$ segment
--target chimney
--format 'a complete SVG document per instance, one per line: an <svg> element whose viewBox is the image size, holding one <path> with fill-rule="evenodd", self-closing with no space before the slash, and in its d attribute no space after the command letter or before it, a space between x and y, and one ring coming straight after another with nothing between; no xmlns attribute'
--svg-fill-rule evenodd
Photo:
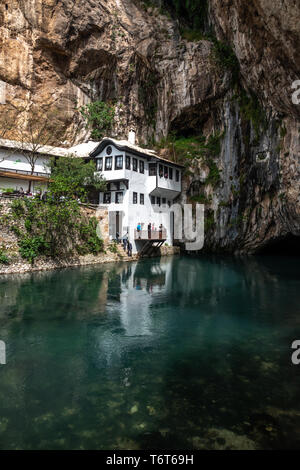
<svg viewBox="0 0 300 470"><path fill-rule="evenodd" d="M135 140L136 134L134 129L132 127L129 131L128 138L129 143L132 143L130 144L135 145Z"/></svg>

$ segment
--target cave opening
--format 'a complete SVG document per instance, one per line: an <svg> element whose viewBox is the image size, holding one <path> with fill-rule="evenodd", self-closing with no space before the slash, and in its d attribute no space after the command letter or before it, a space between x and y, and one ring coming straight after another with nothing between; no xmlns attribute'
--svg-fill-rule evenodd
<svg viewBox="0 0 300 470"><path fill-rule="evenodd" d="M271 241L270 241L257 252L258 254L263 255L275 255L300 256L300 236L289 234L285 236Z"/></svg>

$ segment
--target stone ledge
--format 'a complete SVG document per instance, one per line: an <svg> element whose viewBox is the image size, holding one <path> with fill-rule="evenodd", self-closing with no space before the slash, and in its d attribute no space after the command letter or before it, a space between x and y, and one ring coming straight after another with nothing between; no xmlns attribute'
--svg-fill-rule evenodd
<svg viewBox="0 0 300 470"><path fill-rule="evenodd" d="M127 262L136 261L142 259L135 255L131 257L125 256L121 257L116 253L106 252L108 253L103 253L96 256L90 255L79 256L75 258L71 258L58 260L53 260L43 259L37 260L33 266L29 263L19 257L18 261L9 265L0 265L0 275L5 274L22 273L58 269L71 267L97 264ZM161 247L160 254L159 256L171 256L179 253L179 247Z"/></svg>

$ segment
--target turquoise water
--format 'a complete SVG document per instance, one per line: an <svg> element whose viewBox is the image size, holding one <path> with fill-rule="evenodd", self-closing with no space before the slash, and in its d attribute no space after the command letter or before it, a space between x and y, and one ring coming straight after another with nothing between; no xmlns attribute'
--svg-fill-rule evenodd
<svg viewBox="0 0 300 470"><path fill-rule="evenodd" d="M300 337L300 290L299 259L266 257L237 260L230 258L203 258L175 257L128 264L106 265L30 274L0 277L0 339L7 343L7 365L0 365L0 449L259 449L300 448L300 367L291 364L291 343Z"/></svg>

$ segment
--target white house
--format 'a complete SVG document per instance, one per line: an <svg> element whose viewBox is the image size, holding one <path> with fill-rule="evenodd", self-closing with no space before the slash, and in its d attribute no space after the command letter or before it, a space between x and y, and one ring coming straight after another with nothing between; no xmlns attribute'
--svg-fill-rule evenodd
<svg viewBox="0 0 300 470"><path fill-rule="evenodd" d="M173 214L168 210L181 192L182 166L173 162L160 157L152 150L144 149L136 145L134 141L135 136L132 130L129 135L129 140L117 140L106 137L99 143L90 141L70 148L64 148L45 146L39 148L34 163L33 169L30 162L31 145L14 141L0 139L0 191L8 188L27 191L30 185L30 190L33 194L39 189L45 190L50 177L49 158L54 157L61 157L71 155L88 160L93 159L96 163L97 172L101 173L107 182L107 191L99 194L99 206L108 210L109 218L109 233L111 239L115 239L118 233L120 238L127 233L132 245L134 253L158 246L165 242L173 245ZM137 232L138 223L142 228L141 232ZM151 223L151 233L147 228Z"/></svg>
<svg viewBox="0 0 300 470"><path fill-rule="evenodd" d="M19 190L22 188L25 192L30 188L30 192L35 193L39 190L46 189L50 176L50 171L49 162L52 157L61 157L71 155L82 158L86 157L98 144L97 142L89 142L69 148L46 146L39 146L32 158L33 144L4 139L0 139L0 191L4 191L8 189Z"/></svg>
<svg viewBox="0 0 300 470"><path fill-rule="evenodd" d="M30 192L35 193L38 189L42 190L46 188L50 175L49 160L52 156L57 157L63 156L66 152L66 149L60 148L56 148L49 146L40 146L32 158L32 144L4 139L0 139L0 190L4 191L8 189L20 190L21 188L26 192L30 188Z"/></svg>
<svg viewBox="0 0 300 470"><path fill-rule="evenodd" d="M173 214L168 210L181 192L182 166L171 161L159 157L154 151L141 148L135 145L132 132L129 137L131 141L104 138L89 155L89 158L95 159L97 171L107 180L107 191L100 193L99 205L108 209L109 213L109 222L110 238L115 239L118 232L120 239L127 233L133 247L133 253L140 252L150 245L159 245L164 242L173 245ZM142 226L142 232L136 232L138 224ZM148 228L151 223L151 234Z"/></svg>

